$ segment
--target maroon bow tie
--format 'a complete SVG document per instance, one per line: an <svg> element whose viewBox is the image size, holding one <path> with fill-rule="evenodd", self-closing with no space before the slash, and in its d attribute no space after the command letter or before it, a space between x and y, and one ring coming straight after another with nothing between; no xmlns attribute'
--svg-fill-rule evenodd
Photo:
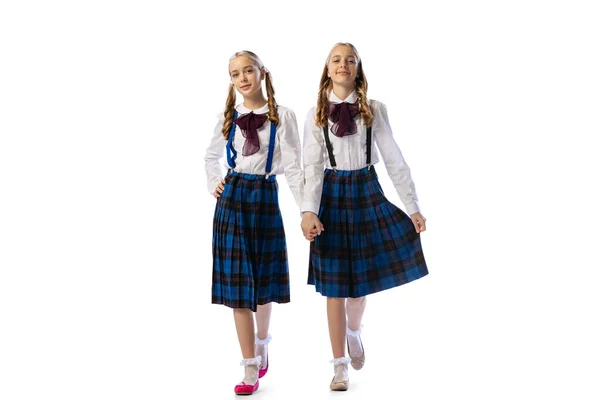
<svg viewBox="0 0 600 400"><path fill-rule="evenodd" d="M265 122L268 119L267 114L255 114L252 112L238 116L235 120L235 122L240 128L243 135L246 139L243 148L242 153L245 157L256 153L260 148L258 135L257 131Z"/></svg>
<svg viewBox="0 0 600 400"><path fill-rule="evenodd" d="M347 135L352 135L357 133L357 126L354 118L359 114L359 106L358 102L352 103L343 102L341 103L337 103L329 102L329 119L334 123L331 129L331 132L338 137L343 137Z"/></svg>

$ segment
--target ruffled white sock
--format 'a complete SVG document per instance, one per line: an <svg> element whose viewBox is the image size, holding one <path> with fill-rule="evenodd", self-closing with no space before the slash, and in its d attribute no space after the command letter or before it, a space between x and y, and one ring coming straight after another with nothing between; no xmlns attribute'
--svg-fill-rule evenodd
<svg viewBox="0 0 600 400"><path fill-rule="evenodd" d="M255 337L255 356L260 356L262 360L260 364L260 368L263 369L267 367L268 357L267 359L268 351L268 345L272 338L270 334L267 334L267 337L264 339L259 339L257 334Z"/></svg>
<svg viewBox="0 0 600 400"><path fill-rule="evenodd" d="M348 364L350 363L351 359L346 357L337 358L329 361L334 364L334 376L333 383L343 382L347 382L349 380L348 373Z"/></svg>
<svg viewBox="0 0 600 400"><path fill-rule="evenodd" d="M266 335L268 336L264 339L261 339L257 336L259 335L255 335L255 344L260 345L268 345L272 338L273 337L269 334Z"/></svg>
<svg viewBox="0 0 600 400"><path fill-rule="evenodd" d="M240 365L245 367L245 374L244 378L242 382L248 385L253 385L257 382L258 378L258 374L259 366L261 362L261 355L256 357L247 359L243 359L240 363Z"/></svg>
<svg viewBox="0 0 600 400"><path fill-rule="evenodd" d="M363 350L360 338L360 334L362 330L363 325L359 325L361 326L355 331L350 330L347 326L346 332L348 340L349 354L352 357L359 357L363 355Z"/></svg>

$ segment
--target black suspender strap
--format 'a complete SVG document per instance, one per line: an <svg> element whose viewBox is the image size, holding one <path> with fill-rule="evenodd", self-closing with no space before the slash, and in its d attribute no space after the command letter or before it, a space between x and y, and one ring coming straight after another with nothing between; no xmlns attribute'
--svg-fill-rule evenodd
<svg viewBox="0 0 600 400"><path fill-rule="evenodd" d="M371 164L371 156L372 136L372 127L370 126L368 127L367 128L367 133L366 146L367 148L366 153L366 158L367 166L370 170Z"/></svg>
<svg viewBox="0 0 600 400"><path fill-rule="evenodd" d="M326 145L327 150L331 166L333 170L337 170L337 165L335 159L331 142L329 136L329 130L327 125L323 128ZM373 127L369 126L366 133L367 137L366 138L366 163L369 170L371 166L371 159L372 137L372 128Z"/></svg>
<svg viewBox="0 0 600 400"><path fill-rule="evenodd" d="M332 146L330 141L329 134L328 124L326 124L323 128L326 145L330 162L332 169L336 171L337 170L336 165L337 165L335 159L333 152Z"/></svg>

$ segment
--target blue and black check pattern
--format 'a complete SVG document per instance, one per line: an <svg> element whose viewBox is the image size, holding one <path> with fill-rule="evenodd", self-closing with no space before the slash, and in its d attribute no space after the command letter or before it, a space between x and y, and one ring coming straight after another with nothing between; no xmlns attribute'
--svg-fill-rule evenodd
<svg viewBox="0 0 600 400"><path fill-rule="evenodd" d="M230 171L225 179L224 191L217 201L213 224L213 268L212 303L221 304L233 308L246 308L256 311L257 306L271 302L286 303L290 301L289 277L284 227L278 201L278 186L274 175L267 178L263 175L246 174Z"/></svg>
<svg viewBox="0 0 600 400"><path fill-rule="evenodd" d="M328 297L359 297L395 287L420 278L428 274L419 236L409 216L386 199L379 183L374 167L366 168L350 171L326 169L325 173L319 214L319 218L325 229L311 244L310 249L308 284L315 285L315 290Z"/></svg>

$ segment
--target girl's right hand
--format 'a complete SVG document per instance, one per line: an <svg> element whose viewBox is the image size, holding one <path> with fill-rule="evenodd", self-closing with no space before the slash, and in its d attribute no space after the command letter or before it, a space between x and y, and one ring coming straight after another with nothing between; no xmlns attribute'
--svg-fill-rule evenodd
<svg viewBox="0 0 600 400"><path fill-rule="evenodd" d="M216 188L214 192L212 193L214 197L218 199L222 193L224 189L225 180L222 180Z"/></svg>
<svg viewBox="0 0 600 400"><path fill-rule="evenodd" d="M301 224L301 228L306 239L311 242L314 241L315 236L319 235L324 229L324 228L317 215L312 212L306 212L303 213Z"/></svg>

